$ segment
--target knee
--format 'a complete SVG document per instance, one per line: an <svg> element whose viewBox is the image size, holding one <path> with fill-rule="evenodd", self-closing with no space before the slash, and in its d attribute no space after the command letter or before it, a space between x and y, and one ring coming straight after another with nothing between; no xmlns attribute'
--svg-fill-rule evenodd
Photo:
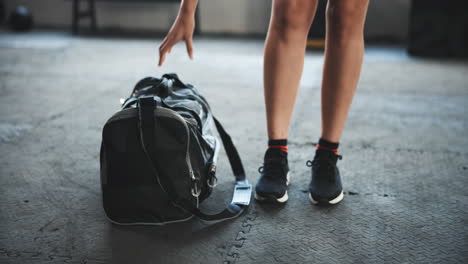
<svg viewBox="0 0 468 264"><path fill-rule="evenodd" d="M327 19L327 25L330 30L330 34L342 38L348 38L357 36L361 37L363 33L365 18L369 1L370 0L329 0L326 13Z"/></svg>
<svg viewBox="0 0 468 264"><path fill-rule="evenodd" d="M277 31L284 36L288 34L303 33L307 34L314 14L313 11L315 8L314 4L316 4L318 0L275 0L273 3L273 14L272 25L273 29Z"/></svg>

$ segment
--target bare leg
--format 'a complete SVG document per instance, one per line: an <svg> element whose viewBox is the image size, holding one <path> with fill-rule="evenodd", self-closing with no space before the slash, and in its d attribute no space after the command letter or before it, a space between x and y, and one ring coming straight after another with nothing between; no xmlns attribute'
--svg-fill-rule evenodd
<svg viewBox="0 0 468 264"><path fill-rule="evenodd" d="M285 139L288 135L288 129L303 69L306 43L309 29L314 17L317 5L317 0L274 0L268 33L267 35L264 56L264 90L267 118L268 135L269 139Z"/></svg>
<svg viewBox="0 0 468 264"><path fill-rule="evenodd" d="M360 74L364 50L363 29L369 0L329 0L328 4L326 17L327 21L325 57L322 86L321 106L322 116L322 130L321 137L326 140L333 142L339 142L346 121L348 112L357 86Z"/></svg>
<svg viewBox="0 0 468 264"><path fill-rule="evenodd" d="M265 153L263 166L259 169L260 177L255 188L255 198L259 201L265 201L279 203L285 203L288 199L287 188L289 180L289 169L287 159L287 141L289 125L303 69L306 43L308 32L314 16L318 0L273 0L273 5L269 28L266 40L264 58L264 90L267 119L268 137L269 137L267 150Z"/></svg>

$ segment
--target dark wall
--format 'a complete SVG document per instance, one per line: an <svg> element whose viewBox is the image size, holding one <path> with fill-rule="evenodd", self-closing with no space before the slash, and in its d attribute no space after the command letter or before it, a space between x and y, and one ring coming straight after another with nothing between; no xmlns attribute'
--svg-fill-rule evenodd
<svg viewBox="0 0 468 264"><path fill-rule="evenodd" d="M448 1L432 0L413 0L411 10L410 20L409 43L408 52L412 55L430 57L468 57L468 16L466 13L468 9L468 2L464 0L452 0Z"/></svg>

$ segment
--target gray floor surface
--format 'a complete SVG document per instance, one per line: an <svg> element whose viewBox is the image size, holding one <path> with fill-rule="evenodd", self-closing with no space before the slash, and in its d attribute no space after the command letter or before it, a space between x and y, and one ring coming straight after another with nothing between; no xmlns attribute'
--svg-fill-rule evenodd
<svg viewBox="0 0 468 264"><path fill-rule="evenodd" d="M261 165L266 142L265 118L262 93L262 72L263 40L198 38L195 42L195 61L189 61L181 44L172 50L164 67L156 68L158 40L107 38L81 38L58 32L36 32L18 35L2 32L0 40L0 263L461 263L468 263L468 67L467 62L410 58L401 48L367 47L361 81L349 117L340 150L344 157L339 163L346 193L344 201L336 207L316 207L309 203L306 188L311 174L305 163L312 155L320 130L320 83L323 58L321 52L307 53L303 77L290 131L290 164L292 175L288 204L280 207L253 203L248 212L240 218L217 225L207 225L197 220L164 227L121 227L110 224L105 218L101 204L98 158L102 127L107 118L119 108L119 99L127 96L137 80L148 75L160 75L165 72L177 72L184 81L194 84L205 96L236 142L245 164L249 180L254 184L258 178L257 168ZM215 212L229 201L233 182L226 159L222 156L219 171L220 184L204 207Z"/></svg>

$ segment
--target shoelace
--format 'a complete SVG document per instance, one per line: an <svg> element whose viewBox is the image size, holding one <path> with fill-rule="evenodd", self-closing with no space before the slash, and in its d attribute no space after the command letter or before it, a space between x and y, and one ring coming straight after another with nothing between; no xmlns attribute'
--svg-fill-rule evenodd
<svg viewBox="0 0 468 264"><path fill-rule="evenodd" d="M329 170L333 170L336 166L331 159L315 159L313 160L307 160L306 165L308 167L312 167L313 170L316 171L320 170L321 167L326 166L326 169ZM337 155L337 157L340 161L342 158L342 156L341 155ZM335 179L334 179L329 179L332 180L334 183Z"/></svg>
<svg viewBox="0 0 468 264"><path fill-rule="evenodd" d="M259 173L264 173L265 177L271 178L269 179L275 178L274 176L278 175L282 175L283 171L283 166L282 168L284 162L283 161L273 160L266 160L264 163L264 165L259 167L258 170Z"/></svg>
<svg viewBox="0 0 468 264"><path fill-rule="evenodd" d="M326 162L326 164L333 167L335 166L330 159L315 159L313 160L307 160L306 165L308 167L319 167L321 165L322 161L325 162ZM342 156L341 155L337 155L337 157L340 161L342 158ZM314 166L315 165L317 166Z"/></svg>

